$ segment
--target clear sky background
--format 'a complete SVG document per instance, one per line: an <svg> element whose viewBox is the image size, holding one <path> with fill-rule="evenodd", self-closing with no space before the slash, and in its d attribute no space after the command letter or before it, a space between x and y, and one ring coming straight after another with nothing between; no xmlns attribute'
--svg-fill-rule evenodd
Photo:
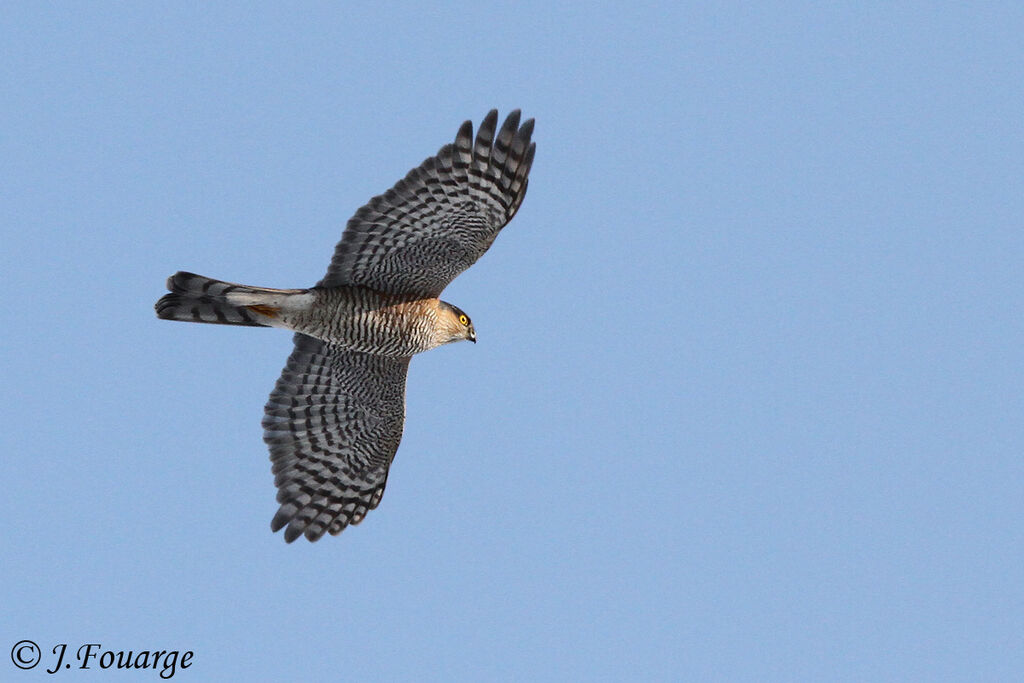
<svg viewBox="0 0 1024 683"><path fill-rule="evenodd" d="M16 671L6 653L21 638L52 646L194 650L193 665L174 680L1010 680L1024 671L1024 133L1024 10L1019 3L473 3L265 4L243 3L7 3L0 18L0 227L2 384L0 678L20 682L47 676ZM410 366L407 427L381 506L339 537L288 545L268 528L277 505L260 424L263 405L292 346L282 331L159 322L151 307L176 269L267 287L308 287L322 276L348 216L493 107L536 118L537 154L524 207L490 252L444 293L473 317L480 340L422 354ZM118 675L121 680L158 680L153 672Z"/></svg>

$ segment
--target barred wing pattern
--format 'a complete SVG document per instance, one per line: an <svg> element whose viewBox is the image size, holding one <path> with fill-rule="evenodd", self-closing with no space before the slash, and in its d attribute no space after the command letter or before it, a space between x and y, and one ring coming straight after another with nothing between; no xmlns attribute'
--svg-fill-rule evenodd
<svg viewBox="0 0 1024 683"><path fill-rule="evenodd" d="M264 440L269 445L280 507L271 524L273 532L287 525L284 538L290 543L304 533L309 541L316 541L326 532L337 535L349 524L357 524L381 501L390 465L400 442L404 425L406 377L409 357L393 358L344 350L306 335L296 334L294 349L265 407Z"/></svg>
<svg viewBox="0 0 1024 683"><path fill-rule="evenodd" d="M474 143L472 122L466 121L458 131L454 144L445 145L387 192L374 198L350 219L325 277L320 281L319 286L360 285L392 294L435 298L459 274L480 258L518 209L525 195L536 144L530 141L534 123L532 118L520 125L519 109L509 114L495 138L497 111L492 109L482 122Z"/></svg>

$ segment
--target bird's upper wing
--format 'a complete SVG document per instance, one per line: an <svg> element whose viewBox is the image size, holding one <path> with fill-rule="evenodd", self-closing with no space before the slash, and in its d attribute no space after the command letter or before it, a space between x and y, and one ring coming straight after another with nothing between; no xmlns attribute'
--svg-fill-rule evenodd
<svg viewBox="0 0 1024 683"><path fill-rule="evenodd" d="M360 285L392 294L435 298L459 274L469 267L488 249L500 230L511 220L524 198L536 144L530 141L534 123L531 118L520 126L520 111L512 111L496 134L497 110L490 111L484 119L474 141L471 121L462 124L453 144L447 144L382 195L373 198L349 220L321 286Z"/></svg>
<svg viewBox="0 0 1024 683"><path fill-rule="evenodd" d="M273 532L287 525L285 538L289 543L303 533L312 542L327 532L338 535L348 524L358 524L381 500L391 462L400 443L404 422L404 400L409 357L391 358L349 351L298 333L293 351L265 407L264 438L270 449L280 507L271 524Z"/></svg>

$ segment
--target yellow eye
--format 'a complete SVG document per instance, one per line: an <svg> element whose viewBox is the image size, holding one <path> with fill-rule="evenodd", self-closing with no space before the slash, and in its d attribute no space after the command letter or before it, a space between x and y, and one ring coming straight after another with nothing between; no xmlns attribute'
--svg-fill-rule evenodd
<svg viewBox="0 0 1024 683"><path fill-rule="evenodd" d="M460 323L464 325L468 325L468 319L466 315L462 314L459 318Z"/></svg>

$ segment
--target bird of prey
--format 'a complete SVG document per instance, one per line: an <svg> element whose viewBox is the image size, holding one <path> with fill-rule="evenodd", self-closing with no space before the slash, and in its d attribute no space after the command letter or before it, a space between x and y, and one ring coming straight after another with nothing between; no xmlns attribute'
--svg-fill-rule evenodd
<svg viewBox="0 0 1024 683"><path fill-rule="evenodd" d="M498 129L496 109L486 114L474 139L472 122L462 123L453 142L415 168L384 194L374 197L349 220L325 276L311 289L273 289L235 284L181 271L168 278L166 293L155 305L158 318L180 321L283 328L294 332L294 349L265 407L263 438L269 448L280 507L270 525L290 543L303 534L310 542L361 522L381 501L390 467L404 430L406 372L412 355L458 340L477 341L473 323L463 310L438 298L446 286L486 252L502 228L514 217L524 198L535 150L532 118L520 124L520 111L512 111Z"/></svg>

